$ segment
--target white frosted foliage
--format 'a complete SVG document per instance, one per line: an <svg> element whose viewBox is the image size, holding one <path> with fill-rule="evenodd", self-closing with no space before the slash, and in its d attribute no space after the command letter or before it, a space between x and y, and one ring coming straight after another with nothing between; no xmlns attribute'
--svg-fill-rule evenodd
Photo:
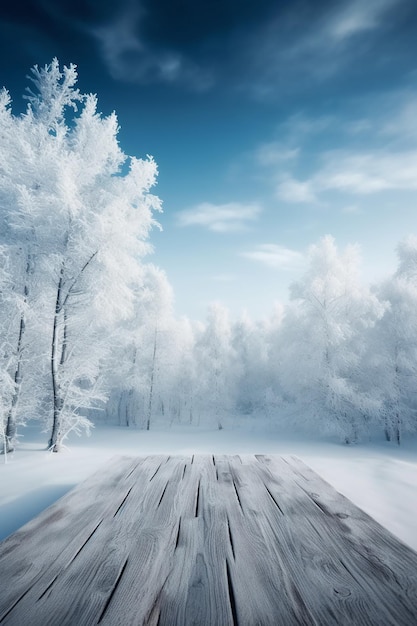
<svg viewBox="0 0 417 626"><path fill-rule="evenodd" d="M50 446L57 451L70 430L89 427L88 411L106 400L103 364L112 348L112 335L120 320L133 316L135 292L143 280L142 259L150 250L147 240L151 227L156 223L152 212L161 208L160 200L148 192L156 182L157 168L152 158L138 159L124 154L117 140L118 124L114 112L106 117L97 112L97 96L81 94L77 88L77 72L74 64L61 69L55 58L49 66L32 68L27 111L16 118L11 112L9 94L3 89L0 100L0 132L3 139L0 152L0 185L2 240L9 267L13 268L13 288L6 299L15 323L10 333L14 355L5 370L15 379L16 369L20 368L16 411L30 377L23 370L30 370L29 363L37 361L40 375L37 386L42 389L43 413L51 415L52 427Z"/></svg>

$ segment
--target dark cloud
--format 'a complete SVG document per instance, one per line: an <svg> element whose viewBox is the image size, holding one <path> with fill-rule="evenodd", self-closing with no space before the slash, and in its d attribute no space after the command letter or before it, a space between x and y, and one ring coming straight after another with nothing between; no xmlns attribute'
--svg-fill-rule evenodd
<svg viewBox="0 0 417 626"><path fill-rule="evenodd" d="M392 73L399 58L404 70L412 71L416 49L415 32L417 9L411 0L282 0L212 0L208 1L174 0L122 0L118 1L94 0L19 0L3 9L1 32L4 50L17 45L19 54L28 58L28 64L48 62L54 54L61 59L98 64L115 79L128 83L156 83L185 86L198 90L206 90L218 86L243 90L259 97L269 97L294 89L341 76L360 74L363 69ZM43 54L48 54L47 58L33 58ZM2 67L6 68L5 52Z"/></svg>
<svg viewBox="0 0 417 626"><path fill-rule="evenodd" d="M114 77L121 80L146 83L161 82L186 85L200 90L220 86L249 92L258 97L269 97L323 83L330 78L347 80L373 70L378 79L383 71L395 74L395 65L400 56L402 68L407 66L404 50L416 50L417 45L413 34L417 18L417 9L411 0L323 0L319 1L287 0L282 2L263 0L192 2L188 0L143 0L139 3L126 0L112 18L93 31L103 58ZM408 67L412 66L414 56L409 54Z"/></svg>
<svg viewBox="0 0 417 626"><path fill-rule="evenodd" d="M281 7L287 4L271 0L259 0L255 2L251 0L213 0L209 2L198 2L187 0L144 0L142 4L143 12L142 24L145 37L150 43L165 47L173 47L182 51L197 52L209 42L220 42L227 39L237 32L248 30L268 19Z"/></svg>

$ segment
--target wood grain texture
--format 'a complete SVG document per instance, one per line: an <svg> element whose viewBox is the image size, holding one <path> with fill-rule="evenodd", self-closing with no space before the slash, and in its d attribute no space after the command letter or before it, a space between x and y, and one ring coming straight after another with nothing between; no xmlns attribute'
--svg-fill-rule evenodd
<svg viewBox="0 0 417 626"><path fill-rule="evenodd" d="M86 626L99 624L105 626L243 626L342 625L411 626L417 623L417 555L319 477L299 459L262 455L252 456L192 455L179 457L155 456L137 458L119 457L0 544L0 624L19 626Z"/></svg>

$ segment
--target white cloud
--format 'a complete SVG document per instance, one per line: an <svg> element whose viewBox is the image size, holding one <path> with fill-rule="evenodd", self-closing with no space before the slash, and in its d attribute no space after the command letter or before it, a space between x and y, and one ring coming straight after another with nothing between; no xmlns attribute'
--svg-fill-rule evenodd
<svg viewBox="0 0 417 626"><path fill-rule="evenodd" d="M112 76L116 79L131 82L169 82L182 81L192 85L197 90L205 90L212 86L213 78L208 71L199 67L193 62L176 51L151 49L145 42L141 34L142 9L133 2L127 2L121 8L119 15L108 24L90 29L90 33L98 43L101 54Z"/></svg>
<svg viewBox="0 0 417 626"><path fill-rule="evenodd" d="M414 92L406 94L399 106L397 102L391 103L391 109L387 113L387 119L382 122L381 133L383 136L397 140L415 141L417 133L417 127L416 123L417 115L417 94Z"/></svg>
<svg viewBox="0 0 417 626"><path fill-rule="evenodd" d="M243 23L241 28L235 28L235 35L227 34L219 35L217 51L205 44L211 30L202 28L199 50L193 52L179 41L171 44L153 40L152 33L145 30L149 26L139 0L121 0L117 3L116 14L109 22L92 28L86 27L97 43L103 59L114 78L132 82L180 82L199 90L207 90L216 83L232 85L248 90L251 94L260 99L274 97L284 91L303 89L307 82L327 79L351 64L370 46L355 46L355 35L369 36L369 32L380 28L388 18L388 10L397 4L405 4L406 0L345 0L339 3L307 3L301 8L297 2L262 13L252 27ZM158 17L157 7L150 7L151 18ZM236 14L235 25L240 25L240 15Z"/></svg>
<svg viewBox="0 0 417 626"><path fill-rule="evenodd" d="M315 193L313 181L305 180L307 181L301 181L289 176L279 182L276 188L276 194L279 199L292 203L317 203L317 198Z"/></svg>
<svg viewBox="0 0 417 626"><path fill-rule="evenodd" d="M260 165L267 166L279 164L297 159L299 148L292 148L278 142L270 142L259 145L255 152L255 159Z"/></svg>
<svg viewBox="0 0 417 626"><path fill-rule="evenodd" d="M288 174L276 187L276 194L279 199L291 203L320 203L320 194L329 191L347 193L358 196L362 196L390 190L400 191L417 190L417 150L405 150L401 152L393 152L385 150L363 153L352 151L335 150L326 152L321 158L321 166L308 178L301 180Z"/></svg>
<svg viewBox="0 0 417 626"><path fill-rule="evenodd" d="M335 116L326 115L322 115L314 117L307 116L305 113L298 112L290 116L280 127L281 132L285 133L290 139L292 141L299 141L307 136L319 135L334 125L336 121Z"/></svg>
<svg viewBox="0 0 417 626"><path fill-rule="evenodd" d="M327 153L325 160L325 164L309 183L316 191L337 190L360 195L370 194L386 190L410 190L417 189L417 150L394 153L383 151L371 153L353 153L338 151Z"/></svg>
<svg viewBox="0 0 417 626"><path fill-rule="evenodd" d="M347 122L344 126L346 132L353 136L358 135L356 136L362 135L366 133L372 132L373 128L373 123L375 123L375 119L371 123L371 120L365 118L363 119L359 119Z"/></svg>
<svg viewBox="0 0 417 626"><path fill-rule="evenodd" d="M280 94L284 91L305 89L306 84L326 81L357 63L370 52L371 48L380 44L374 34L387 25L391 26L400 14L394 10L396 6L407 4L408 0L343 0L343 2L324 3L292 3L286 11L280 12L261 27L247 47L249 57L248 66L254 68L249 86L257 99L267 99Z"/></svg>
<svg viewBox="0 0 417 626"><path fill-rule="evenodd" d="M326 29L328 34L337 41L345 40L359 33L377 28L381 23L385 13L393 6L399 3L398 0L358 0L354 0L328 21Z"/></svg>
<svg viewBox="0 0 417 626"><path fill-rule="evenodd" d="M259 262L271 268L286 270L298 268L302 263L304 259L303 255L299 252L276 244L260 244L251 251L243 252L239 255L241 256L254 261Z"/></svg>
<svg viewBox="0 0 417 626"><path fill-rule="evenodd" d="M417 91L403 90L388 94L381 98L376 112L374 101L364 100L356 101L354 114L347 118L326 117L308 118L301 114L294 114L278 127L283 137L282 143L276 142L264 143L253 152L264 177L273 188L278 199L285 202L322 205L325 200L321 195L326 192L337 192L358 197L388 191L404 192L417 190L417 146L416 141ZM360 208L351 197L344 201L347 207L343 212L358 212ZM345 147L325 150L323 146L333 146L331 144ZM314 161L310 157L314 149Z"/></svg>
<svg viewBox="0 0 417 626"><path fill-rule="evenodd" d="M110 24L92 29L91 33L98 42L104 59L113 75L117 78L124 78L125 65L122 59L133 56L138 59L144 54L145 50L137 31L139 26L141 14L139 8L131 4L124 7L118 18L114 19ZM138 70L145 72L143 60Z"/></svg>
<svg viewBox="0 0 417 626"><path fill-rule="evenodd" d="M197 225L205 227L212 231L219 232L230 232L242 230L247 228L249 222L257 220L260 214L261 210L260 206L256 204L243 204L235 202L218 205L205 202L200 204L193 208L182 211L178 214L178 221L181 226L188 226Z"/></svg>

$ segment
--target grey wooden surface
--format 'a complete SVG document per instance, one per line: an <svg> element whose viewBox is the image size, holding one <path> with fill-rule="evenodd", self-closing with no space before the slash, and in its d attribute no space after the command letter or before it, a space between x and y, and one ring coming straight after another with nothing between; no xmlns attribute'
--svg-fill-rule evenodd
<svg viewBox="0 0 417 626"><path fill-rule="evenodd" d="M417 554L410 550L297 459L258 455L179 457L152 456L140 458L119 457L0 544L0 623L15 626L153 625L158 626L247 626L338 625L413 626L417 624Z"/></svg>

